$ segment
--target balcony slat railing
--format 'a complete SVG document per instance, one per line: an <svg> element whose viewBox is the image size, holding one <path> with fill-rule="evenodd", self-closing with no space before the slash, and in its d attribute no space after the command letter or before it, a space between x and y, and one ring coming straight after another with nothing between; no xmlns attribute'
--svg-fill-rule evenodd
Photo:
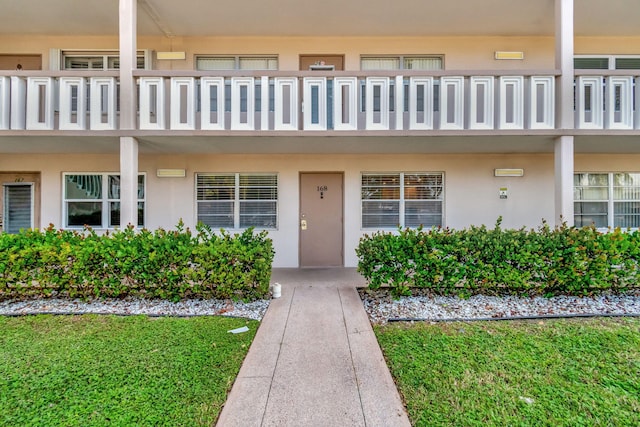
<svg viewBox="0 0 640 427"><path fill-rule="evenodd" d="M515 74L457 75L451 72L418 74L410 71L407 75L374 73L367 75L342 72L319 74L301 72L289 77L283 72L259 74L255 72L214 76L194 72L183 75L154 71L138 75L138 129L153 131L178 130L201 131L319 131L323 132L340 131L485 131L555 129L556 75ZM97 75L58 72L49 74L38 72L19 76L0 74L0 130L28 130L97 131L118 129L118 78L112 73ZM637 105L640 98L640 78L637 74L608 73L596 74L592 72L578 74L575 85L575 129L640 130L640 109Z"/></svg>

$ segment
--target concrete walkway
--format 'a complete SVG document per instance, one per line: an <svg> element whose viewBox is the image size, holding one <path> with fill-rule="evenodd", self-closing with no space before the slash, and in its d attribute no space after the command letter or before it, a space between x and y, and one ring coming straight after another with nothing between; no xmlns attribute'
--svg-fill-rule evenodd
<svg viewBox="0 0 640 427"><path fill-rule="evenodd" d="M282 297L272 300L217 423L219 427L282 426L369 426L411 426L356 290L356 285L363 285L364 281L355 269L274 269L271 281L282 284Z"/></svg>

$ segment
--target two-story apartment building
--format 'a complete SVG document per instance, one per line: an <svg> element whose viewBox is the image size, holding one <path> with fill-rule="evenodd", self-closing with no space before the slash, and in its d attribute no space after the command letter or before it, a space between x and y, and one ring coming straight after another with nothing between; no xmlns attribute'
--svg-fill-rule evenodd
<svg viewBox="0 0 640 427"><path fill-rule="evenodd" d="M268 230L276 249L275 267L356 266L354 249L363 233L422 225L456 227L494 223L500 215L506 227L537 227L541 222L630 227L640 227L640 11L637 0L405 0L393 2L374 0L279 1L113 0L0 0L0 166L2 230L9 233L24 227L82 228L86 224L102 231L129 223L148 228L173 228L181 218L191 228L198 222L233 231L252 226Z"/></svg>

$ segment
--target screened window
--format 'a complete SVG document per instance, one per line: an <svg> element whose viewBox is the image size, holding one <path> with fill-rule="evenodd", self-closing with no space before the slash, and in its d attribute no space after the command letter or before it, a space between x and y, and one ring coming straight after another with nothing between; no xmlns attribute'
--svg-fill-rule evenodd
<svg viewBox="0 0 640 427"><path fill-rule="evenodd" d="M100 52L90 52L62 51L62 65L63 69L98 70L116 70L120 68L120 61L118 51ZM143 52L138 51L137 58L137 69L146 69L146 60Z"/></svg>
<svg viewBox="0 0 640 427"><path fill-rule="evenodd" d="M82 227L86 225L96 228L111 228L120 226L120 175L112 174L64 174L64 199L65 227ZM144 226L145 202L145 175L138 175L138 226Z"/></svg>
<svg viewBox="0 0 640 427"><path fill-rule="evenodd" d="M222 70L278 70L278 60L277 56L198 56L196 59L196 69L199 70L209 71Z"/></svg>
<svg viewBox="0 0 640 427"><path fill-rule="evenodd" d="M362 228L371 228L415 227L419 226L430 227L443 225L443 208L444 186L442 173L378 173L376 174L363 174L361 190L362 206Z"/></svg>
<svg viewBox="0 0 640 427"><path fill-rule="evenodd" d="M434 55L428 56L388 56L365 56L361 57L361 70L398 70L402 69L411 70L439 70L443 69L443 57Z"/></svg>
<svg viewBox="0 0 640 427"><path fill-rule="evenodd" d="M278 194L276 174L249 174L234 173L230 174L198 174L196 178L197 208L197 220L213 228L229 228L238 229L252 227L264 229L275 229L277 225L277 206Z"/></svg>
<svg viewBox="0 0 640 427"><path fill-rule="evenodd" d="M603 56L585 56L581 55L574 58L574 69L591 69L614 70L618 69L622 70L627 69L640 69L640 56L631 55L627 56L601 55Z"/></svg>
<svg viewBox="0 0 640 427"><path fill-rule="evenodd" d="M613 227L630 228L640 227L640 173L579 173L574 175L574 222L577 227L594 225L599 228Z"/></svg>

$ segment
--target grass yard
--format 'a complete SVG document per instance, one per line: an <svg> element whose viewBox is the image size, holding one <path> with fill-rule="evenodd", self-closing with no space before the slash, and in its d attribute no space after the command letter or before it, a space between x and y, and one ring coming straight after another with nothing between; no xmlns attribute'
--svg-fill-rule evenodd
<svg viewBox="0 0 640 427"><path fill-rule="evenodd" d="M12 318L0 317L0 426L212 426L217 417L258 327L258 321L217 317L173 318L123 317L90 315L76 316L42 316ZM226 331L246 325L251 332L234 335Z"/></svg>
<svg viewBox="0 0 640 427"><path fill-rule="evenodd" d="M407 407L413 426L640 426L640 319L627 318L609 319L600 318L533 322L487 322L477 323L391 324L375 327L376 334Z"/></svg>

